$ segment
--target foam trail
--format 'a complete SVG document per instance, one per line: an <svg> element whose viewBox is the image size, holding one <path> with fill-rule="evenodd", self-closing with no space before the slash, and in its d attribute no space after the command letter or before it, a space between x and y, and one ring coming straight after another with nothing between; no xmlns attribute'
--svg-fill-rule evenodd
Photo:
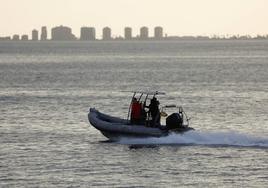
<svg viewBox="0 0 268 188"><path fill-rule="evenodd" d="M134 145L138 144L145 145L157 145L168 144L172 145L176 144L181 145L187 144L200 145L219 145L230 146L261 147L268 147L268 140L267 138L263 138L251 136L239 133L233 132L206 132L206 133L198 131L190 131L183 134L177 134L173 133L166 137L156 138L150 137L152 138L123 138L118 142L121 144L127 144Z"/></svg>

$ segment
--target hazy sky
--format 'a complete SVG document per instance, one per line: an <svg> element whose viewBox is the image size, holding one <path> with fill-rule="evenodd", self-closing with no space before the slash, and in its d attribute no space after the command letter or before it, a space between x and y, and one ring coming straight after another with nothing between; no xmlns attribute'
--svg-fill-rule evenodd
<svg viewBox="0 0 268 188"><path fill-rule="evenodd" d="M101 29L105 26L111 27L113 36L123 35L123 28L130 25L133 29L133 35L137 35L141 26L149 26L151 36L153 27L160 25L164 28L164 33L171 35L209 35L216 34L220 35L227 34L249 34L253 35L260 34L268 34L268 0L0 0L0 36L19 34L30 34L31 30L35 28L39 30L43 25L48 27L50 36L50 29L55 26L62 25L71 26L75 35L80 36L79 31L81 26L92 26L96 27L97 36L101 36Z"/></svg>

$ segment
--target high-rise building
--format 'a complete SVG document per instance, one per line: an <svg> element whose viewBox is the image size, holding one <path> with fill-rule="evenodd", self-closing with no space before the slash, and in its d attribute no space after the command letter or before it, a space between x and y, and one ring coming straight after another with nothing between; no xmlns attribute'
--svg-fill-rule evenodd
<svg viewBox="0 0 268 188"><path fill-rule="evenodd" d="M124 32L124 36L126 40L131 40L132 38L132 28L129 27L125 27Z"/></svg>
<svg viewBox="0 0 268 188"><path fill-rule="evenodd" d="M158 26L154 28L154 38L157 39L162 39L163 37L163 28L159 26Z"/></svg>
<svg viewBox="0 0 268 188"><path fill-rule="evenodd" d="M112 39L111 34L111 29L109 27L105 27L104 29L103 27L103 37L102 35L103 40L111 40Z"/></svg>
<svg viewBox="0 0 268 188"><path fill-rule="evenodd" d="M86 40L84 41L91 40L95 40L96 38L95 28L93 27L82 27L81 30L80 36L80 40Z"/></svg>
<svg viewBox="0 0 268 188"><path fill-rule="evenodd" d="M32 29L32 39L33 41L37 41L38 39L38 32L35 28L33 31Z"/></svg>
<svg viewBox="0 0 268 188"><path fill-rule="evenodd" d="M16 34L14 36L13 34L12 40L16 41L20 40L20 36Z"/></svg>
<svg viewBox="0 0 268 188"><path fill-rule="evenodd" d="M149 35L149 31L148 27L144 27L146 26L140 28L140 39L148 39Z"/></svg>
<svg viewBox="0 0 268 188"><path fill-rule="evenodd" d="M72 32L71 28L64 26L60 26L52 28L51 34L52 40L65 41L75 40L76 38L72 33Z"/></svg>
<svg viewBox="0 0 268 188"><path fill-rule="evenodd" d="M22 35L21 40L24 41L28 41L28 35L24 34L26 35Z"/></svg>
<svg viewBox="0 0 268 188"><path fill-rule="evenodd" d="M7 41L11 40L11 37L9 36L5 36L7 37L0 37L0 41Z"/></svg>
<svg viewBox="0 0 268 188"><path fill-rule="evenodd" d="M43 26L41 29L41 40L47 40L47 30L46 26Z"/></svg>

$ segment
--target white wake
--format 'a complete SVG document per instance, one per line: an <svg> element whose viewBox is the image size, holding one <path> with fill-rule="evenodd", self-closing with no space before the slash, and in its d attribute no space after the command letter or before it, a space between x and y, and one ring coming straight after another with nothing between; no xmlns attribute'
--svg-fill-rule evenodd
<svg viewBox="0 0 268 188"><path fill-rule="evenodd" d="M119 142L120 144L137 145L215 145L230 146L261 147L268 147L268 138L259 137L251 136L239 133L233 132L206 132L206 133L198 131L190 131L183 134L176 134L174 133L168 136L159 138L152 138L154 137L146 138L122 138Z"/></svg>

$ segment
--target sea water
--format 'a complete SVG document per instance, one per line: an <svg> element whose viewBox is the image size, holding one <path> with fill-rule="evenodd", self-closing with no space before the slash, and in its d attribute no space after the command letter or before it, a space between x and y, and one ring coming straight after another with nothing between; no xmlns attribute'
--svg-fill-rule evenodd
<svg viewBox="0 0 268 188"><path fill-rule="evenodd" d="M268 181L268 40L198 40L186 41L108 42L0 42L0 187L267 187ZM88 108L93 107L112 115L126 118L132 93L124 92L136 90L155 91L163 91L168 94L158 98L161 104L171 104L182 105L190 118L190 126L196 129L181 135L172 134L164 138L154 138L136 139L124 138L117 142L108 142L104 136L90 125L87 118Z"/></svg>

